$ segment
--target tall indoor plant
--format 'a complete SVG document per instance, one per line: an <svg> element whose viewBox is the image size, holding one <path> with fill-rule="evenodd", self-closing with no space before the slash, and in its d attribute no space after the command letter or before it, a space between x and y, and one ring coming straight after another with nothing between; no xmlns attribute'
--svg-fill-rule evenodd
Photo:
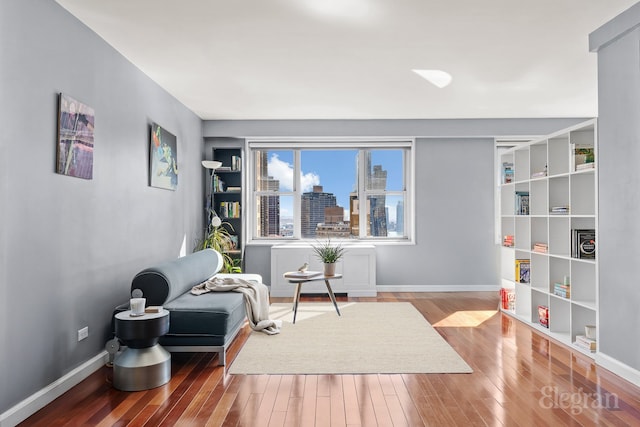
<svg viewBox="0 0 640 427"><path fill-rule="evenodd" d="M342 258L346 250L339 244L333 245L329 239L325 242L320 242L317 244L312 246L316 256L324 265L324 276L335 276L335 268L336 262Z"/></svg>
<svg viewBox="0 0 640 427"><path fill-rule="evenodd" d="M240 267L235 264L234 260L228 253L234 246L232 238L233 226L227 222L222 222L215 212L211 213L211 221L208 227L204 238L197 243L195 250L201 250L206 248L210 248L215 250L221 254L223 259L223 264L222 273L241 273Z"/></svg>

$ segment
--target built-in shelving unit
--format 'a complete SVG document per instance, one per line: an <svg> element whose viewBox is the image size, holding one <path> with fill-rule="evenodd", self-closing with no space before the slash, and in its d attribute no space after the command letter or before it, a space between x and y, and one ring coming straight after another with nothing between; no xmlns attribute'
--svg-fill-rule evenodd
<svg viewBox="0 0 640 427"><path fill-rule="evenodd" d="M575 343L576 337L585 335L585 326L597 326L598 265L596 256L597 216L597 125L595 119L502 152L500 159L502 182L499 189L499 217L502 241L501 254L502 287L510 294L511 302L502 306L502 310L556 339L592 357L593 352ZM516 277L516 260L529 260L528 268ZM548 326L539 318L539 306L548 309Z"/></svg>
<svg viewBox="0 0 640 427"><path fill-rule="evenodd" d="M244 182L243 177L243 169L242 148L213 148L212 158L223 163L220 167L213 171L213 176L210 182L211 188L208 189L210 203L218 216L234 239L235 247L226 253L236 260L236 264L241 265L243 250L243 235L242 212Z"/></svg>

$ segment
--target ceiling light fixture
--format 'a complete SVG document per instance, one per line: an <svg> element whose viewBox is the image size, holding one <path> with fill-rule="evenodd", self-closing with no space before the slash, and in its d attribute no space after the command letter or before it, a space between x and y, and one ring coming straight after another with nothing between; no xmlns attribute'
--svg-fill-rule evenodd
<svg viewBox="0 0 640 427"><path fill-rule="evenodd" d="M433 70L413 69L412 71L414 72L434 85L439 88L443 88L449 85L452 80L452 76L448 73L444 71L440 70Z"/></svg>

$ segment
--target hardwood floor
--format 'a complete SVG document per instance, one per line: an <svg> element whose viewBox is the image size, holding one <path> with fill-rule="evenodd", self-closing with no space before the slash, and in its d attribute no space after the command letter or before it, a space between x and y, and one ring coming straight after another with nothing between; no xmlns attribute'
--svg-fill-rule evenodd
<svg viewBox="0 0 640 427"><path fill-rule="evenodd" d="M138 392L120 392L111 387L112 370L105 366L20 425L27 426L252 426L496 426L500 425L517 426L625 426L640 425L640 389L594 364L592 360L539 334L515 319L496 311L498 304L497 292L460 293L380 293L377 298L352 298L348 301L410 301L442 335L475 371L471 374L365 375L225 375L223 368L217 366L217 355L205 353L172 354L172 378L168 384L151 390ZM250 332L245 328L229 350L228 357L232 361ZM305 297L302 301L327 300L319 297ZM274 298L272 302L286 302L290 299Z"/></svg>

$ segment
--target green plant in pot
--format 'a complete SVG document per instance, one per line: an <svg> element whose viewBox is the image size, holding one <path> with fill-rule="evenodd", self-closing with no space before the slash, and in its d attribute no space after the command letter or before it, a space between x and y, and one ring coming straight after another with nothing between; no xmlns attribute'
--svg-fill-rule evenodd
<svg viewBox="0 0 640 427"><path fill-rule="evenodd" d="M331 276L335 275L335 268L336 262L342 258L346 250L339 244L335 245L331 244L330 238L325 242L320 242L312 247L317 257L324 265L324 272L325 276Z"/></svg>
<svg viewBox="0 0 640 427"><path fill-rule="evenodd" d="M241 268L237 265L235 261L227 252L235 247L234 246L231 233L235 231L232 225L227 222L222 222L220 218L212 211L212 218L204 238L197 243L194 250L200 250L208 248L214 249L222 255L223 263L222 273L241 273Z"/></svg>

